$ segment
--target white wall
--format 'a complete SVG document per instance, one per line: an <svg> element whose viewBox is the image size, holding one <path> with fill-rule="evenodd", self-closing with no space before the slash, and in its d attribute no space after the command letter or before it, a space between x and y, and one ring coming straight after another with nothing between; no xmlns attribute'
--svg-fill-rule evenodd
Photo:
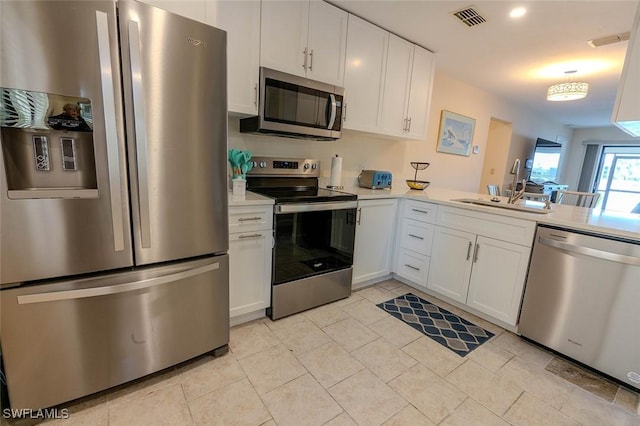
<svg viewBox="0 0 640 426"><path fill-rule="evenodd" d="M346 130L341 140L333 142L318 142L238 133L238 118L231 118L229 122L229 148L249 149L254 155L304 157L320 159L323 177L329 176L331 156L337 154L343 157L343 185L353 184L361 168L391 171L396 185L404 186L404 179L413 179L414 170L409 166L411 161L431 162L431 167L418 173L418 179L430 181L434 186L477 192L481 177L491 117L513 124L512 145L534 143L537 137L553 140L558 136L569 138L571 131L568 127L548 120L531 110L450 77L440 72L435 73L432 101L428 119L428 133L425 141L391 140ZM479 145L479 154L467 157L436 152L436 141L439 130L440 115L443 109L477 119L472 145ZM521 148L512 148L512 152L522 152Z"/></svg>
<svg viewBox="0 0 640 426"><path fill-rule="evenodd" d="M575 190L578 184L587 143L598 144L602 145L609 144L629 144L640 145L640 137L634 138L613 125L606 127L574 129L572 138L566 154L567 160L561 176L562 182L568 184L570 190Z"/></svg>

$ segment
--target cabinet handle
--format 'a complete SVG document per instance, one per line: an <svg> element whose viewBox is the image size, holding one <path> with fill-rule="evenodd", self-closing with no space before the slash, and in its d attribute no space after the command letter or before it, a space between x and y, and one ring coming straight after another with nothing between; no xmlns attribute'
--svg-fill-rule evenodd
<svg viewBox="0 0 640 426"><path fill-rule="evenodd" d="M424 240L424 238L423 237L412 234L408 234L409 237L412 237L420 240Z"/></svg>
<svg viewBox="0 0 640 426"><path fill-rule="evenodd" d="M254 217L242 218L242 217L238 219L239 222L250 221L256 221L261 220L261 217Z"/></svg>
<svg viewBox="0 0 640 426"><path fill-rule="evenodd" d="M479 248L479 244L476 244L475 249L473 263L477 262L478 258Z"/></svg>
<svg viewBox="0 0 640 426"><path fill-rule="evenodd" d="M254 86L254 104L257 108L258 104L258 86L257 82Z"/></svg>
<svg viewBox="0 0 640 426"><path fill-rule="evenodd" d="M311 71L312 71L313 65L313 49L311 49L309 54L310 60L309 62L309 66L308 70Z"/></svg>
<svg viewBox="0 0 640 426"><path fill-rule="evenodd" d="M303 51L304 58L303 65L302 64L303 69L307 70L307 49L306 47Z"/></svg>
<svg viewBox="0 0 640 426"><path fill-rule="evenodd" d="M429 214L429 212L427 211L422 210L418 209L412 208L412 211L419 212L417 213Z"/></svg>
<svg viewBox="0 0 640 426"><path fill-rule="evenodd" d="M403 120L403 131L407 131L407 119L406 116Z"/></svg>
<svg viewBox="0 0 640 426"><path fill-rule="evenodd" d="M363 209L359 208L357 210L357 221L356 221L359 226L361 223L362 210Z"/></svg>
<svg viewBox="0 0 640 426"><path fill-rule="evenodd" d="M420 271L420 268L413 266L409 264L405 264L405 266L414 270L419 271Z"/></svg>
<svg viewBox="0 0 640 426"><path fill-rule="evenodd" d="M257 234L244 235L240 235L239 234L238 239L242 239L257 238L262 237L262 234L261 234L255 233Z"/></svg>
<svg viewBox="0 0 640 426"><path fill-rule="evenodd" d="M473 245L472 242L469 242L468 249L467 253L466 260L469 261L471 254L471 250Z"/></svg>
<svg viewBox="0 0 640 426"><path fill-rule="evenodd" d="M347 104L345 103L343 103L342 118L343 121L346 121L347 115Z"/></svg>
<svg viewBox="0 0 640 426"><path fill-rule="evenodd" d="M412 119L413 118L409 117L408 120L407 132L410 132L411 127L411 123Z"/></svg>

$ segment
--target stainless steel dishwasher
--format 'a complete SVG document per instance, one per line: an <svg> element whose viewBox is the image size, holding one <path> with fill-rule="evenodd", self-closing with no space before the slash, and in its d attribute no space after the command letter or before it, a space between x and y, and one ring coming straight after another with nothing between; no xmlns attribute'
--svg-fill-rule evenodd
<svg viewBox="0 0 640 426"><path fill-rule="evenodd" d="M518 330L521 335L550 348L619 380L636 389L640 388L640 241L613 238L549 227L539 226L536 234Z"/></svg>

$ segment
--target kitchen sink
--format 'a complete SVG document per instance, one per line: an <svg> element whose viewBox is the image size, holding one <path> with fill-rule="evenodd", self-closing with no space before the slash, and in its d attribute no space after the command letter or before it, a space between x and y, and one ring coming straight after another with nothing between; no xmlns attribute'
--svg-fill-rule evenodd
<svg viewBox="0 0 640 426"><path fill-rule="evenodd" d="M544 208L544 203L529 201L525 201L526 204L510 204L504 201L494 201L479 199L452 199L451 201L461 202L467 204L471 204L504 209L523 212L539 214L548 214L552 210Z"/></svg>

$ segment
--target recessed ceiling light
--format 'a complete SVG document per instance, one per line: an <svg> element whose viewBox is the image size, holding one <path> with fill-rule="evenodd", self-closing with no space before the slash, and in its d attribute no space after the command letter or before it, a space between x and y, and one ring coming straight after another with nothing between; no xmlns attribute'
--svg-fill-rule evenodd
<svg viewBox="0 0 640 426"><path fill-rule="evenodd" d="M511 18L519 18L525 15L526 13L526 9L523 7L518 7L511 10L510 15Z"/></svg>

